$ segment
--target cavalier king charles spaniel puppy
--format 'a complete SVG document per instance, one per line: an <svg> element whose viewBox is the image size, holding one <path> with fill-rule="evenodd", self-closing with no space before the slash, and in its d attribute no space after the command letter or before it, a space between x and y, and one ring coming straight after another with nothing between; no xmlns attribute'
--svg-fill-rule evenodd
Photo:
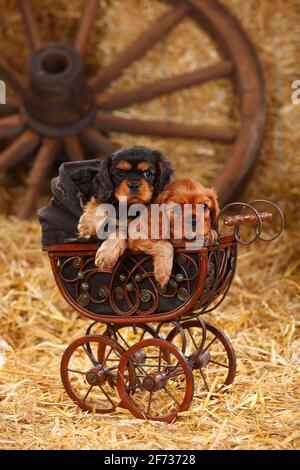
<svg viewBox="0 0 300 470"><path fill-rule="evenodd" d="M113 204L118 215L118 204L126 202L128 206L135 204L149 205L169 182L173 171L170 164L160 152L141 146L131 146L120 149L111 154L101 162L98 172L92 183L92 196L90 200L85 206L78 225L78 230L80 238L89 238L95 236L99 228L103 227L107 221L107 213L99 214L99 207L103 204ZM116 231L108 235L96 252L95 263L100 270L111 269L127 247L127 239L118 236L121 229L117 214Z"/></svg>
<svg viewBox="0 0 300 470"><path fill-rule="evenodd" d="M145 253L153 256L154 276L161 286L165 286L168 282L170 278L173 265L173 245L182 244L182 240L191 240L196 237L205 243L213 242L218 238L217 229L217 222L219 211L219 207L214 189L205 187L193 179L187 178L183 178L175 181L166 186L164 190L159 194L153 203L161 205L164 204L162 212L154 227L151 224L151 212L154 206L147 207L147 214L142 214L142 218L147 215L148 224L147 228L148 230L147 234L151 234L153 238L146 239L143 230L140 231L140 238L135 239L129 238L128 243L128 248L134 252L139 253ZM203 217L200 222L199 206L196 205L201 205ZM170 223L166 224L162 223L164 217ZM189 224L185 219L189 217ZM180 206L180 211L175 210Z"/></svg>

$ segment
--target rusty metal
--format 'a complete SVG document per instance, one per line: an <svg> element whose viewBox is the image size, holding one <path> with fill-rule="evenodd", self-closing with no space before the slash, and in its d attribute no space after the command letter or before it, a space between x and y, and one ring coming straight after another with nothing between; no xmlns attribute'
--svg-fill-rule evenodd
<svg viewBox="0 0 300 470"><path fill-rule="evenodd" d="M244 188L257 159L265 122L265 104L263 78L255 50L248 37L232 14L217 0L184 0L175 3L171 1L169 10L159 18L155 20L148 30L132 43L109 65L90 79L85 77L82 59L97 10L97 0L89 0L85 2L81 19L73 46L57 43L42 44L30 0L18 0L18 6L33 53L29 63L29 78L25 80L5 64L0 61L0 77L9 83L17 94L18 100L11 100L12 104L1 107L0 138L14 138L0 154L0 171L5 171L36 153L36 160L29 175L27 194L20 204L19 217L28 218L33 212L35 201L55 160L80 161L87 155L101 155L115 150L119 146L110 140L109 132L118 132L205 139L224 142L233 145L229 159L214 183L223 204L229 202ZM223 57L219 63L167 78L123 92L111 92L106 90L113 81L120 77L125 69L144 55L149 49L166 35L186 16L190 16L211 35L223 52ZM128 119L112 113L116 109L222 77L227 77L234 81L237 91L241 119L239 128L171 122ZM60 141L61 145L51 144L50 139Z"/></svg>

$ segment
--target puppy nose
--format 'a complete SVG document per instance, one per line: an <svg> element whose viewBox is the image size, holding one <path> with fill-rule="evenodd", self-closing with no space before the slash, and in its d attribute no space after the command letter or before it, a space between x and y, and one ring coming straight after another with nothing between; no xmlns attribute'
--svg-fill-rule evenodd
<svg viewBox="0 0 300 470"><path fill-rule="evenodd" d="M128 183L128 187L130 190L135 191L139 190L140 184L139 186L139 182L133 181L135 182L130 182Z"/></svg>

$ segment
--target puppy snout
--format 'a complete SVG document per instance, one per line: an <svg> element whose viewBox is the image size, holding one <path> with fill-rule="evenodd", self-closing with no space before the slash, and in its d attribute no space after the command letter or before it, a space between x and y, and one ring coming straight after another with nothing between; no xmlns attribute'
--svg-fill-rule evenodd
<svg viewBox="0 0 300 470"><path fill-rule="evenodd" d="M128 182L128 187L130 190L135 192L139 190L140 189L140 185L138 181L130 181L132 182Z"/></svg>

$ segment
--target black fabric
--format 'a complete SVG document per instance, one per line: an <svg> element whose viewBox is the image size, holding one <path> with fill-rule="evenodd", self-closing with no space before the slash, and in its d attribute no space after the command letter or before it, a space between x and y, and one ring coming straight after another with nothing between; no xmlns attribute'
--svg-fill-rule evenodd
<svg viewBox="0 0 300 470"><path fill-rule="evenodd" d="M39 218L42 228L42 242L43 246L68 243L70 239L76 239L78 236L77 227L79 219L82 213L82 208L90 198L92 193L92 182L97 173L101 160L87 160L80 162L75 162L63 163L59 169L59 176L51 180L51 184L52 198L49 204L38 211Z"/></svg>

